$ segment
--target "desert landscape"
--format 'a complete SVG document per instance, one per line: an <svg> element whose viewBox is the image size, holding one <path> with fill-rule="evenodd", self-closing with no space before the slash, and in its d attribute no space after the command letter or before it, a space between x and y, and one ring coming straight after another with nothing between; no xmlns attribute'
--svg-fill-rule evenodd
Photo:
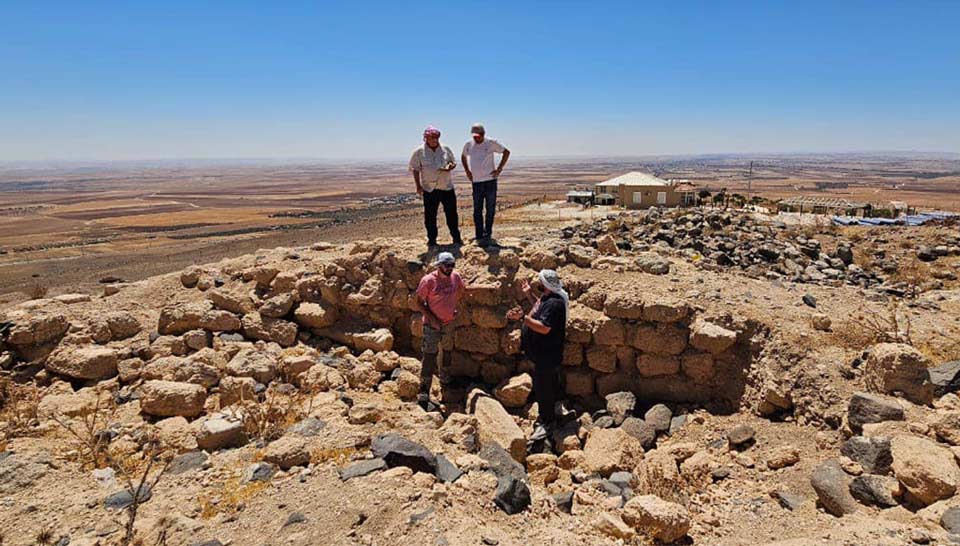
<svg viewBox="0 0 960 546"><path fill-rule="evenodd" d="M96 284L100 279L133 280L261 248L304 245L316 240L349 241L360 231L371 229L378 236L418 237L422 232L419 201L403 162L301 162L292 161L183 161L46 165L33 163L10 163L0 169L0 298L16 299L15 293L36 289ZM655 157L631 159L516 158L500 186L502 207L535 199L558 199L575 186L588 186L633 169L654 173L663 178L683 178L714 194L720 190L774 201L794 195L825 196L879 203L901 200L918 209L960 211L960 158L946 154L839 154L835 155L786 155ZM469 187L460 168L454 175L460 185L461 221L471 226ZM841 182L845 187L818 189L817 184Z"/></svg>
<svg viewBox="0 0 960 546"><path fill-rule="evenodd" d="M702 159L689 163L604 160L518 163L505 185L495 247L447 246L468 286L451 345L453 383L433 388L440 410L428 413L418 406L421 322L410 295L436 256L422 237L419 209L399 168L377 177L371 169L244 167L221 174L141 174L152 181L148 194L125 171L71 184L49 174L7 177L7 222L20 236L5 234L0 435L0 531L4 544L158 544L181 545L335 544L485 545L554 544L862 545L947 544L960 540L960 397L960 229L951 218L921 226L840 227L822 223L788 225L767 212L719 207L634 211L572 205L555 200L573 185L594 183L620 170L640 168L694 180L705 187L745 192L742 162ZM544 268L556 268L572 298L562 371L564 423L543 446L526 442L539 411L531 396L531 364L520 355L518 330L504 312L524 299L518 286ZM862 180L843 191L901 199L897 184L942 210L957 202L935 198L957 183L955 162L899 159L882 165L848 157L829 168L811 158L754 168L753 191L766 198L812 191L806 186L825 177ZM43 283L38 294L22 283Z"/></svg>

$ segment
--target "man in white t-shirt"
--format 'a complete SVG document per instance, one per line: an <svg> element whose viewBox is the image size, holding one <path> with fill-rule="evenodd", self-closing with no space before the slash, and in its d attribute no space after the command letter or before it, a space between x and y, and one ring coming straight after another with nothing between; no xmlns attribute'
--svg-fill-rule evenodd
<svg viewBox="0 0 960 546"><path fill-rule="evenodd" d="M497 185L498 179L510 156L510 151L496 140L485 137L485 127L477 122L471 127L472 139L464 145L461 158L467 177L472 183L473 195L473 213L476 241L482 246L489 244L491 239L496 206ZM502 154L499 163L495 167L495 157L497 153ZM486 219L483 213L484 205L486 209Z"/></svg>

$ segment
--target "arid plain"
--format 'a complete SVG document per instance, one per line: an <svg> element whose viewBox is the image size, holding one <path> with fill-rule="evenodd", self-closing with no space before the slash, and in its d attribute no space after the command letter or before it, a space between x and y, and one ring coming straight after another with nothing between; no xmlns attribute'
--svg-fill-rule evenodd
<svg viewBox="0 0 960 546"><path fill-rule="evenodd" d="M131 281L266 247L306 245L317 240L348 241L362 235L416 237L422 230L418 201L402 161L332 162L309 161L181 161L71 164L4 164L0 169L0 299L18 299L17 293L49 287L74 287L111 278ZM557 198L576 185L589 185L630 170L650 171L664 178L685 178L704 188L758 196L773 200L793 195L820 195L874 202L897 200L925 209L960 210L960 156L925 154L841 154L833 155L787 155L548 159L518 157L511 162L499 188L503 205L539 198ZM471 225L468 184L459 168L455 173L461 204L461 224ZM817 190L817 182L845 182L849 187Z"/></svg>

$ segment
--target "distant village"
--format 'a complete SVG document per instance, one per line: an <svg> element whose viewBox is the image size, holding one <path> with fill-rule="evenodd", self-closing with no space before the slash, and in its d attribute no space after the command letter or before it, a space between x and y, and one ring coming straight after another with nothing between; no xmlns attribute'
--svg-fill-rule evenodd
<svg viewBox="0 0 960 546"><path fill-rule="evenodd" d="M876 225L897 224L918 225L930 220L955 215L951 213L937 211L920 213L903 201L890 201L879 203L860 202L831 196L798 196L772 201L756 196L748 196L723 190L713 193L705 188L699 188L688 179L663 179L648 173L632 171L595 184L592 188L588 186L578 186L566 193L566 202L588 206L610 206L628 209L646 209L656 207L672 208L711 205L742 207L749 206L769 210L775 207L776 212L832 216L833 223L844 225ZM821 182L816 184L817 191L849 187L847 182Z"/></svg>

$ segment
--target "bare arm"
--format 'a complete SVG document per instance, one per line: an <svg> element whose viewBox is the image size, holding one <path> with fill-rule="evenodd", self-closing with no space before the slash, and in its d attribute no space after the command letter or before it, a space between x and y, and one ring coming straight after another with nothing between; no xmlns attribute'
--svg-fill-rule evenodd
<svg viewBox="0 0 960 546"><path fill-rule="evenodd" d="M526 314L523 318L523 324L527 325L530 329L539 334L546 335L551 331L551 327L547 326L540 321L533 318L531 314Z"/></svg>
<svg viewBox="0 0 960 546"><path fill-rule="evenodd" d="M472 182L473 180L473 176L472 172L469 167L466 155L462 154L461 157L461 164L463 165L465 173L468 179Z"/></svg>
<svg viewBox="0 0 960 546"><path fill-rule="evenodd" d="M501 159L497 168L498 175L504 169L506 165L511 154L509 149L504 148L504 149L501 155Z"/></svg>
<svg viewBox="0 0 960 546"><path fill-rule="evenodd" d="M430 309L424 300L418 297L416 302L418 310L425 316L427 317L429 323L432 327L437 328L441 326L442 322Z"/></svg>
<svg viewBox="0 0 960 546"><path fill-rule="evenodd" d="M421 183L421 174L419 170L413 170L413 176L416 186L416 190L418 195L423 196L423 189Z"/></svg>

